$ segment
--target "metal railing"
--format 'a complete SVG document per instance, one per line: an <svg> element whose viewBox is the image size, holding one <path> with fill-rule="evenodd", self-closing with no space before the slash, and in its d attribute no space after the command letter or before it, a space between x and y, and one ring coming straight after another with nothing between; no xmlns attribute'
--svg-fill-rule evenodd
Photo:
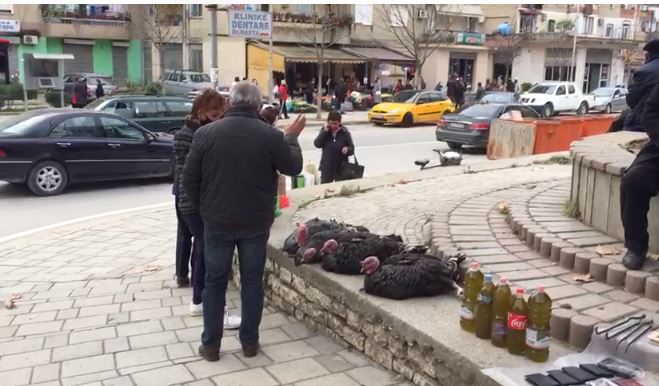
<svg viewBox="0 0 659 386"><path fill-rule="evenodd" d="M94 7L76 8L72 9L62 5L41 5L41 12L42 16L46 22L57 22L67 24L79 23L88 24L109 24L126 23L131 21L130 13L126 12L115 12L103 11L102 6Z"/></svg>

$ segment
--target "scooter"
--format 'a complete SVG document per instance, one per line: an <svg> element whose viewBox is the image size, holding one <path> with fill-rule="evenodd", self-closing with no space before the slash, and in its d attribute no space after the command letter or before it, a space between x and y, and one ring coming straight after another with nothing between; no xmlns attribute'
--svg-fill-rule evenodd
<svg viewBox="0 0 659 386"><path fill-rule="evenodd" d="M458 152L449 150L445 151L438 148L432 150L436 152L439 158L439 164L429 165L431 160L427 159L422 159L414 161L415 165L419 166L421 170L431 169L431 168L447 166L460 166L462 159L462 154Z"/></svg>

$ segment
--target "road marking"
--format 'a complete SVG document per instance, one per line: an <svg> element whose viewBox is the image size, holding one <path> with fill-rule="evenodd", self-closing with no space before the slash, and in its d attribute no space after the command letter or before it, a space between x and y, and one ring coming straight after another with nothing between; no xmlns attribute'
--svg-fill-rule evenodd
<svg viewBox="0 0 659 386"><path fill-rule="evenodd" d="M172 205L172 202L163 203L150 205L107 212L78 218L40 227L25 231L13 234L0 238L0 244L37 233L61 227L78 223L115 215L151 209L155 209Z"/></svg>

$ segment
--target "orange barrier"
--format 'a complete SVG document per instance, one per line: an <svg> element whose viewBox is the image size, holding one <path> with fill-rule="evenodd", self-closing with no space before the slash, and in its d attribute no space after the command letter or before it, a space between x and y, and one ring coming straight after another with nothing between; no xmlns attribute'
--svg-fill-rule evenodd
<svg viewBox="0 0 659 386"><path fill-rule="evenodd" d="M608 115L568 116L563 116L552 119L536 121L536 134L533 154L539 154L560 151L566 151L570 149L571 143L584 137L606 133L611 123L617 116L609 113Z"/></svg>

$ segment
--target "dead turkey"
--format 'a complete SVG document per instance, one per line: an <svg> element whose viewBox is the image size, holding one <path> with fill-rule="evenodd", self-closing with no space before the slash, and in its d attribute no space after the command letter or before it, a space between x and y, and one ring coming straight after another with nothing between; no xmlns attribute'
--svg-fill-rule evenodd
<svg viewBox="0 0 659 386"><path fill-rule="evenodd" d="M323 231L338 230L344 229L347 230L353 230L359 232L368 232L367 228L360 226L354 226L349 224L338 222L334 220L324 220L317 218L309 220L302 224L298 224L295 231L294 231L285 239L283 247L283 251L291 255L295 255L298 251L299 247L298 238L301 233L304 232L304 236L307 240L315 234Z"/></svg>
<svg viewBox="0 0 659 386"><path fill-rule="evenodd" d="M365 274L364 285L364 291L369 294L397 300L415 297L428 297L450 292L460 287L455 283L460 282L459 264L466 258L462 254L449 258L445 261L426 254L410 252L405 252L385 258L382 262L377 256L369 256L361 264L362 270Z"/></svg>
<svg viewBox="0 0 659 386"><path fill-rule="evenodd" d="M395 235L381 236L357 240L340 241L335 245L327 245L322 253L321 266L324 270L331 272L356 275L361 273L361 262L369 256L375 256L381 259L403 252L407 247L400 237Z"/></svg>

